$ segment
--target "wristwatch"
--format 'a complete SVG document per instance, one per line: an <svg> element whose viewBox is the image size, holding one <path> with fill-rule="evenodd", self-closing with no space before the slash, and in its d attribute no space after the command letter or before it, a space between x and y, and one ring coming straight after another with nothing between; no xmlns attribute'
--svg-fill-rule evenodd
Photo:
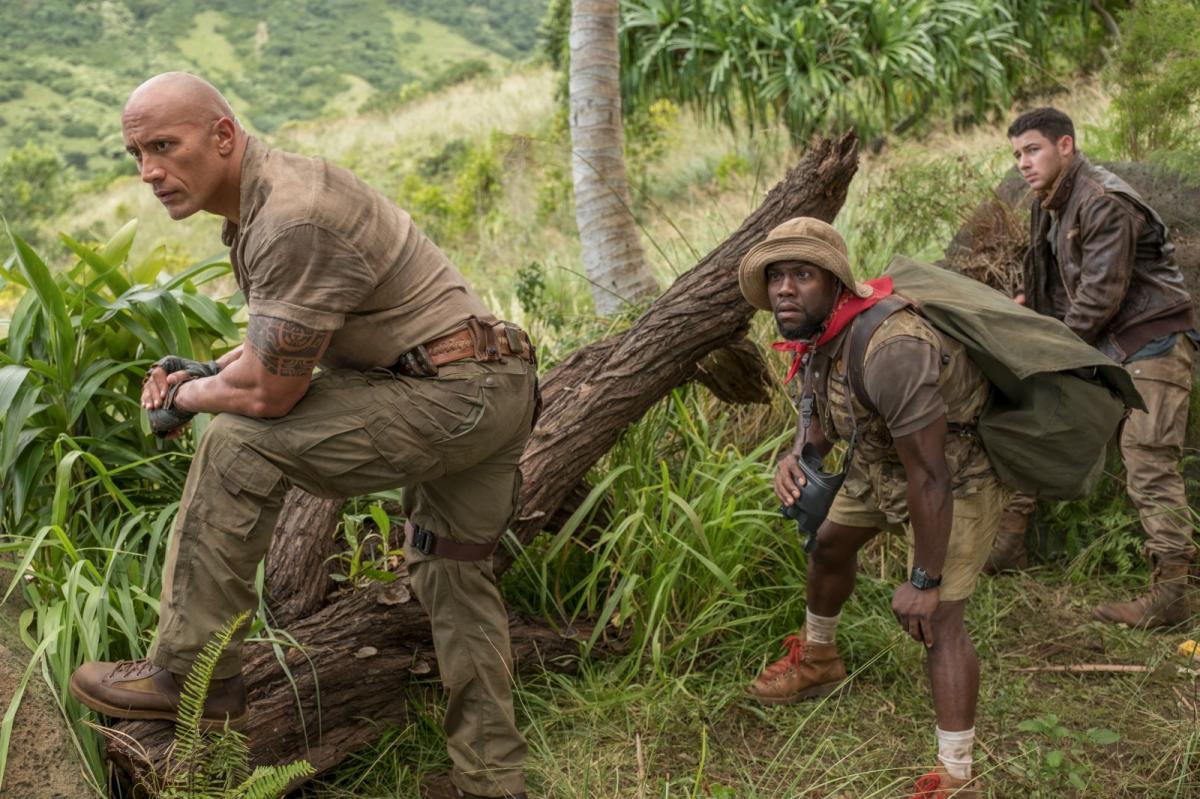
<svg viewBox="0 0 1200 799"><path fill-rule="evenodd" d="M926 590L940 586L943 577L932 577L921 567L915 567L912 571L910 580L914 587L920 590Z"/></svg>

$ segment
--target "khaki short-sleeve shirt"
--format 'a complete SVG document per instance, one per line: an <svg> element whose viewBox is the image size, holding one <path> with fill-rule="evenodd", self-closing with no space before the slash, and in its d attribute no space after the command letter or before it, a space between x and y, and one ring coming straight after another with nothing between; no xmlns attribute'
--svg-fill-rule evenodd
<svg viewBox="0 0 1200 799"><path fill-rule="evenodd" d="M830 358L814 386L823 430L832 439L849 440L858 431L855 454L842 490L847 496L869 502L894 523L907 522L907 476L894 445L895 438L917 432L944 415L952 427L944 448L956 499L976 492L992 475L991 465L973 427L989 396L989 383L967 355L962 344L938 331L913 311L901 311L887 318L869 340L863 368L863 388L879 413L871 413L854 396L849 387L847 362L849 329L824 347Z"/></svg>
<svg viewBox="0 0 1200 799"><path fill-rule="evenodd" d="M250 136L242 163L239 224L226 223L222 236L229 248L237 282L246 297L250 314L275 317L334 334L321 366L364 370L394 364L401 354L418 345L451 332L472 316L489 319L491 314L446 256L414 225L407 213L348 171L319 160L271 149Z"/></svg>

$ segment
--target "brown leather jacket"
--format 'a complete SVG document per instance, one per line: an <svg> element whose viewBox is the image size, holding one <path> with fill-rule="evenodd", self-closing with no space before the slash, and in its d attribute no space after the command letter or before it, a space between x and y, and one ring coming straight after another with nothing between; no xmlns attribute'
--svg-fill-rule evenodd
<svg viewBox="0 0 1200 799"><path fill-rule="evenodd" d="M1024 262L1024 289L1028 307L1060 319L1080 337L1120 363L1154 338L1191 329L1195 324L1193 304L1174 258L1166 224L1127 183L1078 153L1047 196L1035 198L1031 211L1031 245ZM1056 216L1058 221L1054 239L1057 257L1048 240Z"/></svg>

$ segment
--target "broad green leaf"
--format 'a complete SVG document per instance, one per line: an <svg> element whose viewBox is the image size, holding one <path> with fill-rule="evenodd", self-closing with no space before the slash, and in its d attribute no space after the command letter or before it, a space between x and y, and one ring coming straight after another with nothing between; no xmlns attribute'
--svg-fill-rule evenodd
<svg viewBox="0 0 1200 799"><path fill-rule="evenodd" d="M26 291L18 303L9 322L7 342L7 354L14 361L18 363L23 361L34 330L40 317L37 312L38 302L37 295L33 292Z"/></svg>
<svg viewBox="0 0 1200 799"><path fill-rule="evenodd" d="M229 273L233 269L226 252L195 263L163 284L163 288L170 289L177 289L188 283L201 284L217 278Z"/></svg>
<svg viewBox="0 0 1200 799"><path fill-rule="evenodd" d="M120 269L120 261L113 261L87 245L81 243L64 233L60 233L60 240L80 258L82 262L88 265L96 275L96 279L102 281L117 296L129 290L130 284Z"/></svg>
<svg viewBox="0 0 1200 799"><path fill-rule="evenodd" d="M73 451L65 454L58 462L56 469L56 477L55 488L50 519L51 524L60 527L66 523L67 507L73 489L72 472L74 464L85 454L79 451Z"/></svg>
<svg viewBox="0 0 1200 799"><path fill-rule="evenodd" d="M384 541L387 542L391 527L391 519L381 506L377 504L372 504L369 509L370 516L375 522Z"/></svg>
<svg viewBox="0 0 1200 799"><path fill-rule="evenodd" d="M37 296L50 323L56 369L66 383L74 368L72 357L75 345L75 331L68 313L62 292L42 260L22 239L9 230L9 238L17 252L18 260L24 273Z"/></svg>
<svg viewBox="0 0 1200 799"><path fill-rule="evenodd" d="M44 541L52 531L51 526L43 526L29 543L24 554L16 567L14 576L5 592L3 599L0 599L0 604L4 604L21 583L33 560L40 550Z"/></svg>
<svg viewBox="0 0 1200 799"><path fill-rule="evenodd" d="M9 365L0 368L0 419L7 417L10 406L14 398L30 371L29 367L13 365Z"/></svg>
<svg viewBox="0 0 1200 799"><path fill-rule="evenodd" d="M153 284L162 272L168 260L166 245L159 245L152 250L141 262L130 271L133 282L139 284Z"/></svg>
<svg viewBox="0 0 1200 799"><path fill-rule="evenodd" d="M98 387L114 375L129 368L128 364L115 362L106 359L90 364L71 391L67 414L67 425L72 426L87 403L91 402Z"/></svg>
<svg viewBox="0 0 1200 799"><path fill-rule="evenodd" d="M191 313L227 341L236 341L241 339L242 335L238 327L233 321L232 312L205 295L181 292L175 296L185 309Z"/></svg>
<svg viewBox="0 0 1200 799"><path fill-rule="evenodd" d="M28 432L25 427L26 421L44 407L38 404L39 392L27 386L18 391L15 399L7 410L3 426L0 430L0 483L12 467L20 453L30 440Z"/></svg>
<svg viewBox="0 0 1200 799"><path fill-rule="evenodd" d="M104 260L119 267L126 262L136 234L138 225L138 221L135 217L119 229L101 249L101 254Z"/></svg>

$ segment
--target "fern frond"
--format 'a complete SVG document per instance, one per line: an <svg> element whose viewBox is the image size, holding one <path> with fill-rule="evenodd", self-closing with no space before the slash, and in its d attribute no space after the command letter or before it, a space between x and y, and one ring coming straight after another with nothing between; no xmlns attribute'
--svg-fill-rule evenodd
<svg viewBox="0 0 1200 799"><path fill-rule="evenodd" d="M177 755L183 763L193 762L203 747L200 725L204 705L217 661L233 639L237 631L249 619L250 611L245 611L226 624L202 649L186 679L182 690L176 724L176 737Z"/></svg>
<svg viewBox="0 0 1200 799"><path fill-rule="evenodd" d="M278 799L294 780L313 775L316 771L308 761L297 761L286 765L257 767L246 781L226 795L225 799Z"/></svg>
<svg viewBox="0 0 1200 799"><path fill-rule="evenodd" d="M231 788L245 781L250 776L250 751L246 735L234 729L227 728L220 733L208 735L205 758L205 770L216 780L213 787L218 795L223 795Z"/></svg>

